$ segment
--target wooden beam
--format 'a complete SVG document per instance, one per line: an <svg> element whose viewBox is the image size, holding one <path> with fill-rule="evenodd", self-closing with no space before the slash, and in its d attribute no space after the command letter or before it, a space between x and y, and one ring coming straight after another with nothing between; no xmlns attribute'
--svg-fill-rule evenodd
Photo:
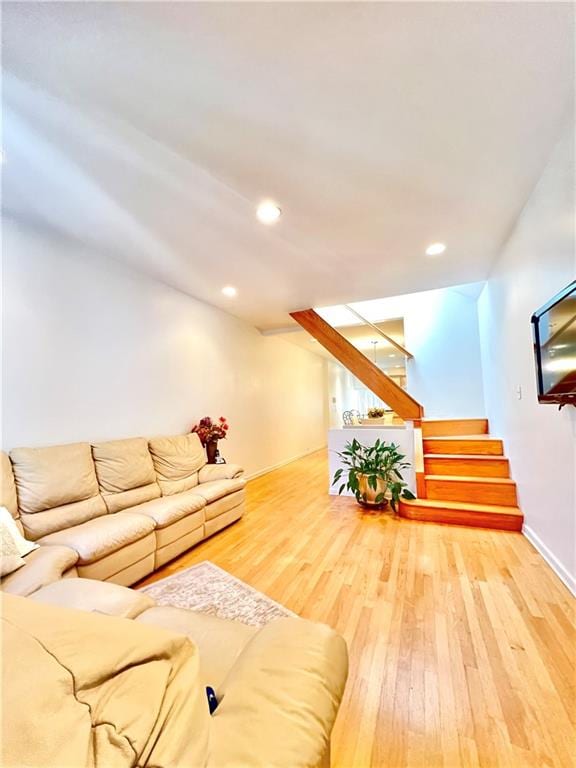
<svg viewBox="0 0 576 768"><path fill-rule="evenodd" d="M291 317L309 333L347 369L363 383L367 388L388 405L404 420L418 419L423 416L423 407L372 362L312 309L290 313Z"/></svg>

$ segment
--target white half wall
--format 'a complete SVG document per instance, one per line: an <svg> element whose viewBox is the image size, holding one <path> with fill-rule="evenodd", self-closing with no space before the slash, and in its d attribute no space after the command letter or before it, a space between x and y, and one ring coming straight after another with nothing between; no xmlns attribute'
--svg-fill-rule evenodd
<svg viewBox="0 0 576 768"><path fill-rule="evenodd" d="M576 592L576 409L566 406L560 413L556 405L538 405L530 318L532 313L573 280L576 274L574 219L574 153L572 125L559 143L490 276L479 302L479 310L486 404L492 432L504 439L505 447L518 488L520 506L525 516L525 533L572 590Z"/></svg>
<svg viewBox="0 0 576 768"><path fill-rule="evenodd" d="M318 356L295 347L278 337L264 336L244 322L70 241L11 222L3 221L3 249L2 444L4 448L186 432L202 415L226 416L230 423L230 438L220 444L222 455L243 465L250 476L326 445L325 362Z"/></svg>

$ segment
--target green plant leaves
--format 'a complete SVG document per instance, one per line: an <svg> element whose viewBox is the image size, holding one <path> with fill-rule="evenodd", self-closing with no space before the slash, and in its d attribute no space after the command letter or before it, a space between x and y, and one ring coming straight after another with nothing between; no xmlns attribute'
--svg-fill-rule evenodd
<svg viewBox="0 0 576 768"><path fill-rule="evenodd" d="M406 456L399 451L399 446L393 443L388 443L378 438L373 446L364 446L356 438L347 443L343 451L337 453L343 466L335 472L332 484L333 486L346 475L346 482L341 484L338 493L340 494L346 489L353 493L357 501L366 500L366 493L360 493L360 477L366 476L368 487L374 491L378 489L379 481L385 484L386 490L378 494L375 499L376 503L380 503L385 499L387 490L391 497L391 505L394 511L401 494L406 498L414 498L413 494L407 489L401 471L410 467L410 463L405 460Z"/></svg>

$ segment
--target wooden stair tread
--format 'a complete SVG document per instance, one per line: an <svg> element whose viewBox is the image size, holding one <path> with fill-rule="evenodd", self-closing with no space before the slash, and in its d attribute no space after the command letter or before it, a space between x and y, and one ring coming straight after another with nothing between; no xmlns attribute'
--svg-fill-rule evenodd
<svg viewBox="0 0 576 768"><path fill-rule="evenodd" d="M488 420L483 417L473 417L469 418L449 419L422 418L421 423L422 433L424 437L433 436L444 436L464 434L485 434L489 432L489 427Z"/></svg>
<svg viewBox="0 0 576 768"><path fill-rule="evenodd" d="M452 418L443 418L425 417L420 420L423 422L430 423L434 423L438 422L443 423L447 422L452 423L456 422L458 423L462 422L477 421L486 421L486 417L481 417L476 417Z"/></svg>
<svg viewBox="0 0 576 768"><path fill-rule="evenodd" d="M484 504L479 504L467 502L437 500L429 499L416 499L412 500L402 499L402 504L415 507L427 507L439 509L446 509L458 511L475 512L481 512L489 514L514 515L524 517L521 511L518 507L512 506L508 506Z"/></svg>
<svg viewBox="0 0 576 768"><path fill-rule="evenodd" d="M423 441L454 441L471 440L469 441L484 440L501 440L499 438L487 433L480 433L482 434L462 435L454 435L432 436L424 436Z"/></svg>
<svg viewBox="0 0 576 768"><path fill-rule="evenodd" d="M432 475L426 474L425 476L426 480L438 481L471 482L515 485L515 481L510 478L506 478L485 476L471 476L449 475Z"/></svg>
<svg viewBox="0 0 576 768"><path fill-rule="evenodd" d="M423 454L424 459L451 459L467 461L471 460L494 461L507 461L507 458L503 456L492 455L488 454L443 454L440 453L436 454Z"/></svg>

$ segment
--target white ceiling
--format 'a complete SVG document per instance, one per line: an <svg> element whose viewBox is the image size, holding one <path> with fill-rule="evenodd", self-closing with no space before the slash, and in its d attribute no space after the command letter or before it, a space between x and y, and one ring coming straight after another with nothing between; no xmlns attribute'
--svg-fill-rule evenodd
<svg viewBox="0 0 576 768"><path fill-rule="evenodd" d="M7 213L57 229L95 246L199 298L222 307L262 328L286 325L289 310L356 301L483 279L539 176L566 117L573 86L573 6L569 3L100 3L3 3L3 144L5 152L3 202ZM276 228L266 228L254 219L254 207L262 197L276 198L285 213ZM448 244L446 255L431 260L422 254L427 244L438 239ZM224 284L236 285L240 294L232 301L219 293Z"/></svg>

